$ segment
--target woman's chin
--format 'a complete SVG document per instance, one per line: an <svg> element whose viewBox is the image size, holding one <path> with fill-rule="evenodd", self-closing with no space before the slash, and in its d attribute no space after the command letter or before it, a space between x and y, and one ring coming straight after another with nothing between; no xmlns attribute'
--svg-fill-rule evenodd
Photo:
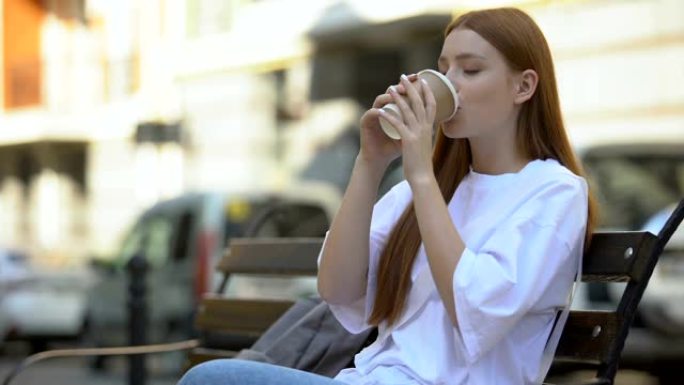
<svg viewBox="0 0 684 385"><path fill-rule="evenodd" d="M442 127L442 132L447 138L454 139L465 138L464 131L456 124L455 124L454 120L449 120L451 121L444 122L441 127Z"/></svg>

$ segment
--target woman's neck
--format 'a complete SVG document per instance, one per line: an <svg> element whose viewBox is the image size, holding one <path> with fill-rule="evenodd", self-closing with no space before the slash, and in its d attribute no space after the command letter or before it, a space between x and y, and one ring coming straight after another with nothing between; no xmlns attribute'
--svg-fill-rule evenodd
<svg viewBox="0 0 684 385"><path fill-rule="evenodd" d="M497 175L508 173L517 173L529 163L531 159L520 152L517 147L515 141L495 141L479 138L469 138L472 157L472 167L475 172L483 174Z"/></svg>

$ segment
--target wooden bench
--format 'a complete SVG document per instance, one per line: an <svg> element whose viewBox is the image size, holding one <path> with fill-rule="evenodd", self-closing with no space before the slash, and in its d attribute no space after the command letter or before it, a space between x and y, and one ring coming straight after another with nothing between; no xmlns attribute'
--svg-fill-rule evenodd
<svg viewBox="0 0 684 385"><path fill-rule="evenodd" d="M626 288L616 309L612 311L572 311L565 326L554 360L554 369L570 364L591 367L596 371L596 375L582 384L613 384L624 346L640 300L656 264L666 244L684 217L684 200L682 200L657 236L648 232L597 232L583 258L583 270L582 281L627 282ZM227 298L222 295L228 281L235 274L259 274L289 276L314 276L317 270L316 262L322 243L322 238L301 238L271 239L255 238L251 239L234 239L218 268L224 275L224 279L215 293L206 296L199 307L196 325L200 331L199 343L192 344L189 358L190 366L209 359L232 357L241 349L249 347L293 302L285 301Z"/></svg>
<svg viewBox="0 0 684 385"><path fill-rule="evenodd" d="M658 235L642 231L596 232L583 258L582 282L628 282L615 311L572 310L564 329L554 360L554 371L564 367L579 368L593 368L596 372L595 378L589 380L586 384L612 384L618 368L621 354L639 303L657 261L665 245L684 217L684 199ZM279 302L251 301L221 298L215 294L207 297L200 309L197 326L206 336L216 332L247 336L254 339L242 339L240 345L225 345L219 350L210 342L212 338L200 339L201 343L212 348L203 347L195 349L190 357L193 364L212 358L233 356L236 350L247 347L290 306L291 302ZM311 275L316 274L316 261L323 239L309 238L305 239L242 239L234 241L220 268L227 278L234 273L257 273Z"/></svg>

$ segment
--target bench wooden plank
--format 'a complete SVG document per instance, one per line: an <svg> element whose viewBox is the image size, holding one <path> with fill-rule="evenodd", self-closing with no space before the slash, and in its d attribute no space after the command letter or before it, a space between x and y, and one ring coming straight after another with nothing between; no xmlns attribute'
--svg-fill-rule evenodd
<svg viewBox="0 0 684 385"><path fill-rule="evenodd" d="M315 276L317 272L317 258L322 246L323 238L296 238L292 239L276 238L238 238L232 240L229 247L217 269L225 274L257 274L282 275Z"/></svg>
<svg viewBox="0 0 684 385"><path fill-rule="evenodd" d="M649 232L635 232L595 232L590 245L583 258L583 282L593 282L597 281L606 282L638 280L642 277L649 256L658 238Z"/></svg>
<svg viewBox="0 0 684 385"><path fill-rule="evenodd" d="M612 311L571 311L569 315L556 351L555 359L558 361L579 361L597 363L607 362L610 344L615 338L622 322L616 312Z"/></svg>
<svg viewBox="0 0 684 385"><path fill-rule="evenodd" d="M239 238L232 241L230 247L217 267L221 272L239 274L311 275L315 275L317 269L316 260L323 243L323 238L297 238L293 239L273 238ZM583 267L583 281L589 282L598 281L606 282L635 280L641 277L648 256L656 240L656 236L648 232L635 231L631 232L595 232L591 244L584 256Z"/></svg>
<svg viewBox="0 0 684 385"><path fill-rule="evenodd" d="M215 295L207 295L203 299L198 310L196 321L196 327L200 330L215 330L223 332L259 336L292 305L293 301L271 300L263 299L255 300L245 299L225 298Z"/></svg>

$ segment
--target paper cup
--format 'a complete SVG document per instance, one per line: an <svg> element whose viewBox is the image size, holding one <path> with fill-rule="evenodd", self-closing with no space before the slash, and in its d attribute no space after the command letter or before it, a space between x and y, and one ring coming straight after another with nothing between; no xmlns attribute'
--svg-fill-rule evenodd
<svg viewBox="0 0 684 385"><path fill-rule="evenodd" d="M418 77L425 80L435 97L436 105L435 123L439 123L450 119L456 112L458 108L458 96L454 87L448 79L442 74L436 71L429 69L418 72ZM386 135L393 139L400 139L400 135L394 126L388 121L381 116L378 121ZM394 116L403 121L403 117L399 108L396 104L390 103L381 108L383 111ZM408 102L406 94L401 96Z"/></svg>

